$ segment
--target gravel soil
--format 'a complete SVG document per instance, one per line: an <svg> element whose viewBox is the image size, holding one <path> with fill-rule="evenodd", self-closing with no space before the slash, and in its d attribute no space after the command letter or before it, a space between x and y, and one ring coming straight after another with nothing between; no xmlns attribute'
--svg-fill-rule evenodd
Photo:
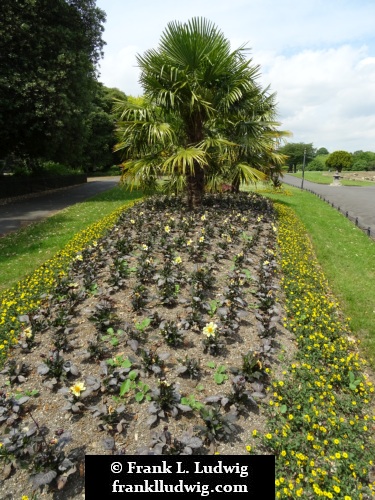
<svg viewBox="0 0 375 500"><path fill-rule="evenodd" d="M262 408L267 403L270 375L282 377L283 364L293 357L295 346L291 333L282 328L283 301L277 264L276 223L271 205L261 197L252 195L208 197L202 209L191 214L179 199L151 199L125 212L116 225L105 237L77 256L66 276L62 277L53 295L45 297L43 307L22 317L24 326L20 341L0 376L0 440L2 456L1 499L15 499L38 492L48 499L84 498L84 455L141 454L201 454L244 455L252 443L252 430L266 431L266 421ZM215 410L224 430L210 428Z"/></svg>

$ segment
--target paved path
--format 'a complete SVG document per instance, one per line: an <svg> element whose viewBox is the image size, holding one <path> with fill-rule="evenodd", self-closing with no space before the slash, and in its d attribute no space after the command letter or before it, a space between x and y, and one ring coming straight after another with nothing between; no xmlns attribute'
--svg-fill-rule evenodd
<svg viewBox="0 0 375 500"><path fill-rule="evenodd" d="M311 191L325 198L326 201L333 203L335 208L339 208L342 213L348 212L349 218L354 221L358 217L358 225L363 229L371 228L371 236L375 236L375 186L333 186L314 183L304 180L304 189ZM287 174L283 178L283 182L297 187L301 187L301 179L295 177Z"/></svg>
<svg viewBox="0 0 375 500"><path fill-rule="evenodd" d="M89 178L87 183L51 192L41 194L31 198L14 201L5 205L0 205L0 236L13 232L31 223L44 219L69 206L83 201L95 195L110 189L118 184L120 177L98 177L96 178ZM323 197L344 213L348 212L350 220L358 219L358 225L364 229L371 228L371 236L375 236L375 186L367 187L332 186L314 183L304 180L304 189L309 190ZM286 174L282 180L286 183L297 187L301 187L301 180L293 176Z"/></svg>
<svg viewBox="0 0 375 500"><path fill-rule="evenodd" d="M24 198L10 202L5 205L0 205L0 236L10 233L34 222L42 220L67 207L83 201L97 194L101 193L110 189L117 185L119 181L120 177L96 177L94 178L89 178L87 183L39 194L29 198Z"/></svg>

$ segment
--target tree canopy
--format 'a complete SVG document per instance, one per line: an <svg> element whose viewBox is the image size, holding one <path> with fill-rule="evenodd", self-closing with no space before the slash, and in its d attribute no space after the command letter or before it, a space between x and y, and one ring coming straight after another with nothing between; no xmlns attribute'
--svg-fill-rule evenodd
<svg viewBox="0 0 375 500"><path fill-rule="evenodd" d="M86 119L92 110L92 104L96 89L96 71L95 66L102 55L103 44L102 36L105 13L95 6L95 0L2 0L0 26L0 158L4 158L11 154L33 160L41 158L63 162L73 165L82 162L83 148L82 138L85 134Z"/></svg>
<svg viewBox="0 0 375 500"><path fill-rule="evenodd" d="M336 170L340 172L343 170L350 170L352 163L352 154L345 151L340 150L331 153L326 160L326 164L329 169Z"/></svg>
<svg viewBox="0 0 375 500"><path fill-rule="evenodd" d="M363 152L365 151L355 151L352 156L353 161L351 169L357 171L364 170L366 171L371 170L375 170L375 153L369 151Z"/></svg>
<svg viewBox="0 0 375 500"><path fill-rule="evenodd" d="M312 143L302 143L304 142L296 143L289 142L279 148L279 152L287 156L285 164L289 166L289 170L296 170L297 166L302 166L305 156L305 164L307 165L316 155L316 149L314 148Z"/></svg>
<svg viewBox="0 0 375 500"><path fill-rule="evenodd" d="M278 142L284 133L278 130L279 123L275 121L276 113L275 95L262 88L257 81L260 75L259 67L246 58L245 46L232 51L229 42L218 28L206 19L194 18L186 23L170 22L162 35L158 48L149 50L136 58L141 70L140 81L144 90L144 99L142 103L118 102L117 108L119 141L117 148L124 156L124 181L134 185L154 185L161 175L168 176L170 188L187 190L189 207L200 205L205 188L219 184L223 179L235 184L242 181L248 182L265 176L260 170L282 165L284 157L276 151Z"/></svg>

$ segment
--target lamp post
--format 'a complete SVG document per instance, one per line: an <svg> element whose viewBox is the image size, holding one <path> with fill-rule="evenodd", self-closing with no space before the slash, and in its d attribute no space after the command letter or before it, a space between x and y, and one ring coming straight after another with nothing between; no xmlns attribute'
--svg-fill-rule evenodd
<svg viewBox="0 0 375 500"><path fill-rule="evenodd" d="M303 162L302 169L302 176L301 189L303 189L304 179L305 166L306 156L306 147L304 150Z"/></svg>

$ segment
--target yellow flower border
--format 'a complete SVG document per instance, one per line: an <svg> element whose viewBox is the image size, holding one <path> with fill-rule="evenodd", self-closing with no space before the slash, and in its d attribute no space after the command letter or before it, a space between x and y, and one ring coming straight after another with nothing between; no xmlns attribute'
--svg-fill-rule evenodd
<svg viewBox="0 0 375 500"><path fill-rule="evenodd" d="M0 295L0 366L6 358L10 346L18 342L20 325L19 316L26 314L38 308L42 303L42 295L51 293L56 285L57 279L63 277L66 273L68 266L77 254L86 248L96 240L104 236L107 231L114 226L123 212L139 201L129 201L107 216L75 235L67 245L52 258L47 261L32 273L21 280L13 287L4 291Z"/></svg>

